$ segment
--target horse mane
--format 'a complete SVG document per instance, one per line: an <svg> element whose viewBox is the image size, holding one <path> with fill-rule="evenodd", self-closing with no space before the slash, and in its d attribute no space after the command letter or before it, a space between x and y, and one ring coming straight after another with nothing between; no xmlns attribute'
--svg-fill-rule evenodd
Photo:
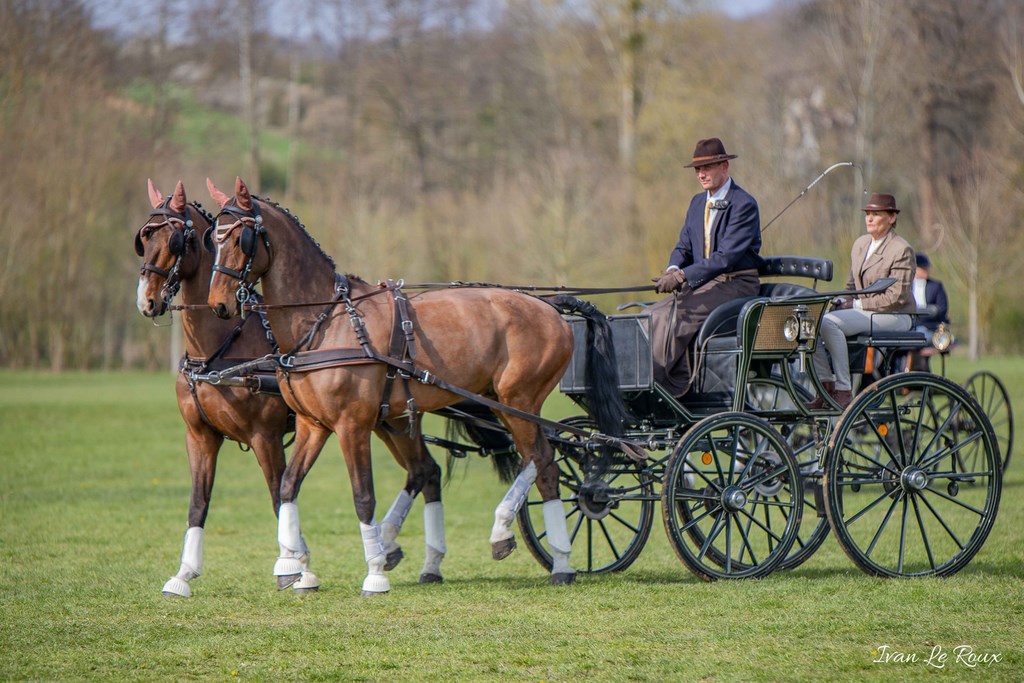
<svg viewBox="0 0 1024 683"><path fill-rule="evenodd" d="M207 224L212 224L214 220L214 216L208 211L204 209L200 203L196 201L190 201L189 204L203 216L206 220ZM199 235L200 237L203 235Z"/></svg>
<svg viewBox="0 0 1024 683"><path fill-rule="evenodd" d="M312 236L308 231L297 215L293 214L288 208L273 200L268 197L253 194L253 198L258 200L282 212L300 231L321 256L329 263L334 271L337 272L337 267L333 258L325 252L321 246Z"/></svg>

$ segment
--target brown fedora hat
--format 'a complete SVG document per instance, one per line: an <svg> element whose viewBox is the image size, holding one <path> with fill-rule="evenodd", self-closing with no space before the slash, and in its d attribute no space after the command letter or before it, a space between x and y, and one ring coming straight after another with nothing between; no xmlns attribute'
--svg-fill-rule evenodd
<svg viewBox="0 0 1024 683"><path fill-rule="evenodd" d="M737 158L737 155L732 155L727 153L721 140L716 137L699 140L696 145L692 162L684 166L686 168L694 168L719 163L731 159Z"/></svg>
<svg viewBox="0 0 1024 683"><path fill-rule="evenodd" d="M882 211L896 213L901 212L897 207L895 198L892 194L873 193L867 203L863 208L864 212L873 211Z"/></svg>

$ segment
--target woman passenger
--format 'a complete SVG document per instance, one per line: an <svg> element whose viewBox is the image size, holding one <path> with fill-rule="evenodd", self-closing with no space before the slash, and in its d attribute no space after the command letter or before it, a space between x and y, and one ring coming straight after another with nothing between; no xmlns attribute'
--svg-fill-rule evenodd
<svg viewBox="0 0 1024 683"><path fill-rule="evenodd" d="M898 210L894 195L873 193L864 208L867 234L856 239L851 251L851 270L845 290L861 290L882 278L892 277L897 281L886 290L878 293L834 300L832 310L823 317L819 337L825 349L818 348L813 355L815 370L825 389L843 409L852 401L852 387L847 345L847 337L870 331L908 331L911 327L911 317L903 314L916 311L912 288L915 267L915 255L909 243L895 233ZM818 397L806 407L815 410L829 406L822 397Z"/></svg>

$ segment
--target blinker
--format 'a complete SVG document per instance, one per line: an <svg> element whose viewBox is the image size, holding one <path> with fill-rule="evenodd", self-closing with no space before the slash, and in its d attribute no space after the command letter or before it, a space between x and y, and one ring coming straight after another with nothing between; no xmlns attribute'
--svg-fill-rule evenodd
<svg viewBox="0 0 1024 683"><path fill-rule="evenodd" d="M215 253L216 251L213 241L213 232L215 225L208 228L204 231L202 240L204 248L211 253Z"/></svg>
<svg viewBox="0 0 1024 683"><path fill-rule="evenodd" d="M255 231L250 226L244 226L241 231L239 239L239 245L243 252L247 257L251 258L255 255L256 247L256 238Z"/></svg>
<svg viewBox="0 0 1024 683"><path fill-rule="evenodd" d="M183 254L185 249L185 242L183 233L179 231L174 230L168 240L167 246L170 253L175 256L179 256Z"/></svg>

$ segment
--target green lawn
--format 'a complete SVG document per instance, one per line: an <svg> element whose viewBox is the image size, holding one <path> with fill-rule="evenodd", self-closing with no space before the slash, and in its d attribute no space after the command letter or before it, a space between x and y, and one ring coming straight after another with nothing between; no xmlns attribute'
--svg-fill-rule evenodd
<svg viewBox="0 0 1024 683"><path fill-rule="evenodd" d="M192 582L193 599L166 600L159 589L178 568L189 493L189 476L171 376L164 374L49 374L0 371L0 611L0 680L506 680L549 681L603 680L772 681L973 679L1019 681L1024 664L1020 623L1024 620L1024 461L1020 437L1007 475L998 520L985 546L966 570L949 579L879 580L860 573L832 539L802 567L757 581L702 583L683 569L665 539L658 511L650 541L635 565L619 575L581 576L575 587L548 587L546 574L523 547L502 563L491 561L488 539L495 506L505 491L486 462L472 455L445 492L448 545L444 585L419 586L416 582L423 559L421 503L416 503L403 531L406 560L391 573L392 593L372 600L358 597L365 566L344 463L333 439L307 479L300 497L301 521L323 589L308 597L276 592L270 571L277 553L276 525L262 477L251 455L228 443L223 450L205 541L204 575ZM959 382L983 366L1004 378L1020 415L1024 415L1024 359L991 359L976 367L954 358L948 374ZM380 519L404 478L383 452L375 462ZM969 666L959 645L998 661ZM566 410L555 400L552 414Z"/></svg>

